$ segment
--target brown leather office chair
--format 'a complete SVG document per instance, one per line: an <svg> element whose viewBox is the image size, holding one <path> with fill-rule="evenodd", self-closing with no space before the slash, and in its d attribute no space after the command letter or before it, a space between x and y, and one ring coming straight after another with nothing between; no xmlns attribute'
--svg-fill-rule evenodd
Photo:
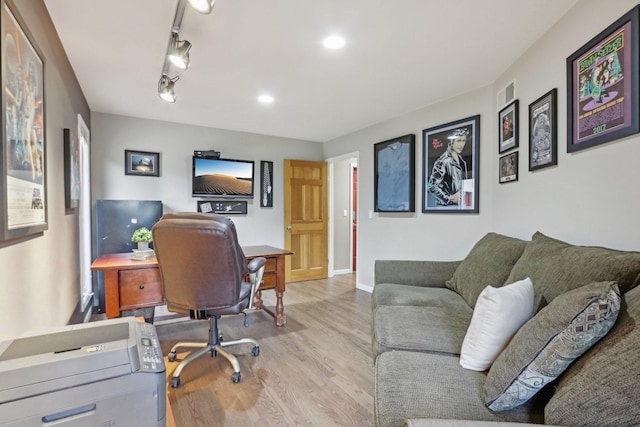
<svg viewBox="0 0 640 427"><path fill-rule="evenodd" d="M219 316L243 313L245 309L252 308L254 296L261 282L266 258L255 258L248 264L237 238L236 230L232 221L224 216L204 213L170 213L163 216L152 228L154 247L160 270L168 310L189 315L193 319L210 319L210 337L208 343L181 342L174 345L168 355L170 362L176 359L176 349L180 347L193 347L198 349L189 354L175 369L170 384L174 388L180 386L180 373L187 364L210 351L213 356L220 354L230 362L234 370L231 380L236 383L241 380L240 366L236 357L222 348L247 342L253 344L252 355L259 356L259 346L257 341L247 338L224 342L217 326ZM246 283L243 278L248 271L251 283ZM245 314L245 328L249 325Z"/></svg>

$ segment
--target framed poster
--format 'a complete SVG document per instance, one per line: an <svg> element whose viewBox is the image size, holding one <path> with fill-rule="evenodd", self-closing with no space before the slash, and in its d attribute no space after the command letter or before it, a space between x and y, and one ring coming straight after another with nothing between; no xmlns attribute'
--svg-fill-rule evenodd
<svg viewBox="0 0 640 427"><path fill-rule="evenodd" d="M444 213L479 213L479 175L480 115L467 118L424 130L423 131L423 212Z"/></svg>
<svg viewBox="0 0 640 427"><path fill-rule="evenodd" d="M79 142L73 131L65 128L63 131L64 149L64 171L65 193L65 209L72 210L79 206L80 190Z"/></svg>
<svg viewBox="0 0 640 427"><path fill-rule="evenodd" d="M540 169L557 164L557 89L554 88L529 105L529 171Z"/></svg>
<svg viewBox="0 0 640 427"><path fill-rule="evenodd" d="M512 102L499 112L499 153L502 153L506 151L519 146L519 100L515 100Z"/></svg>
<svg viewBox="0 0 640 427"><path fill-rule="evenodd" d="M152 152L125 150L125 175L135 175L159 177L160 167L159 153Z"/></svg>
<svg viewBox="0 0 640 427"><path fill-rule="evenodd" d="M518 151L502 156L499 160L499 183L513 182L518 180L518 160L519 158Z"/></svg>
<svg viewBox="0 0 640 427"><path fill-rule="evenodd" d="M0 234L2 240L13 239L43 232L48 228L45 159L46 148L44 106L45 99L44 76L44 59L23 21L16 12L12 0L1 0L2 6L1 29L2 27L2 54L1 79L3 87L2 94L2 116L4 120L2 131L1 168L2 182L0 187L2 227Z"/></svg>
<svg viewBox="0 0 640 427"><path fill-rule="evenodd" d="M379 212L415 212L415 134L409 134L400 137L374 144L374 211Z"/></svg>
<svg viewBox="0 0 640 427"><path fill-rule="evenodd" d="M575 152L627 136L639 132L639 76L640 70L638 65L639 35L638 25L640 9L640 4L620 18L578 50L567 59L567 106L568 122L567 153Z"/></svg>

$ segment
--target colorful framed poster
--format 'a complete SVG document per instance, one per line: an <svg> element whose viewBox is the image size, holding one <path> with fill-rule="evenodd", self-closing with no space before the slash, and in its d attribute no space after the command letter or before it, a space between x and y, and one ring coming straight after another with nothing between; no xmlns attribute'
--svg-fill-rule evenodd
<svg viewBox="0 0 640 427"><path fill-rule="evenodd" d="M23 237L43 232L48 229L47 216L47 202L45 160L46 147L45 130L45 116L44 59L22 19L17 13L12 1L2 0L2 15L1 19L2 37L1 57L2 109L4 124L2 131L1 170L2 182L0 186L2 228L0 232L0 239L5 240Z"/></svg>
<svg viewBox="0 0 640 427"><path fill-rule="evenodd" d="M591 40L567 59L567 103L568 125L567 152L571 153L625 137L638 132L640 123L638 103L639 99L639 24L640 5L635 7Z"/></svg>
<svg viewBox="0 0 640 427"><path fill-rule="evenodd" d="M374 144L374 211L379 212L415 212L415 134L409 134L400 137Z"/></svg>
<svg viewBox="0 0 640 427"><path fill-rule="evenodd" d="M554 88L529 105L529 171L545 168L557 164L557 89Z"/></svg>
<svg viewBox="0 0 640 427"><path fill-rule="evenodd" d="M427 213L479 213L480 115L468 118L423 130L423 201L422 212Z"/></svg>
<svg viewBox="0 0 640 427"><path fill-rule="evenodd" d="M502 153L506 151L519 146L519 100L515 100L499 112L499 153Z"/></svg>

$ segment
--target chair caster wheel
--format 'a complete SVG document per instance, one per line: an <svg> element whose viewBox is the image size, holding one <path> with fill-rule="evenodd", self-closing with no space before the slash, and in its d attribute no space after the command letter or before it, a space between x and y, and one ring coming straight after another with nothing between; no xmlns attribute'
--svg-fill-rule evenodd
<svg viewBox="0 0 640 427"><path fill-rule="evenodd" d="M179 387L180 383L180 378L178 377L172 377L170 384L171 388L175 388Z"/></svg>
<svg viewBox="0 0 640 427"><path fill-rule="evenodd" d="M167 357L168 361L175 361L177 357L177 353L174 351L172 351L168 353Z"/></svg>
<svg viewBox="0 0 640 427"><path fill-rule="evenodd" d="M241 379L241 375L240 372L236 372L232 375L231 379L233 383L239 383Z"/></svg>
<svg viewBox="0 0 640 427"><path fill-rule="evenodd" d="M259 356L260 352L260 350L259 346L254 346L252 350L252 355L255 357Z"/></svg>

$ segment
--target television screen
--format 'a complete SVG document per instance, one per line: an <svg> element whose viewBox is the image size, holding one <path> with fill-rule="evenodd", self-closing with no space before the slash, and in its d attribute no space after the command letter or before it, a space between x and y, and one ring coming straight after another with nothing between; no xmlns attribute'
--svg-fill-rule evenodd
<svg viewBox="0 0 640 427"><path fill-rule="evenodd" d="M213 159L193 157L192 180L192 193L193 197L214 197L237 198L253 198L254 165L254 161L227 159Z"/></svg>

